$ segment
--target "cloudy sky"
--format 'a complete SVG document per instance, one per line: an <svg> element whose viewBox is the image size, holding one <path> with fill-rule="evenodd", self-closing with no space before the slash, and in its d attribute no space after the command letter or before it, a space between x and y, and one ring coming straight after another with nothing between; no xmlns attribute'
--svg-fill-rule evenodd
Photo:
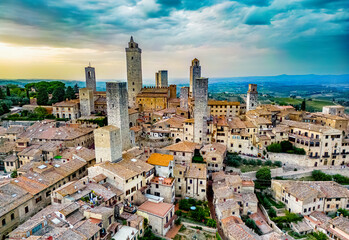
<svg viewBox="0 0 349 240"><path fill-rule="evenodd" d="M288 74L338 74L349 73L349 0L238 0L232 1L216 0L42 0L0 0L0 78L40 78L73 79L79 80L84 78L84 68L90 61L96 68L97 79L126 79L125 48L132 34L142 49L143 75L145 79L153 79L155 71L162 69L169 69L169 78L188 78L190 61L195 57L200 59L202 67L202 75L209 77L225 77Z"/></svg>

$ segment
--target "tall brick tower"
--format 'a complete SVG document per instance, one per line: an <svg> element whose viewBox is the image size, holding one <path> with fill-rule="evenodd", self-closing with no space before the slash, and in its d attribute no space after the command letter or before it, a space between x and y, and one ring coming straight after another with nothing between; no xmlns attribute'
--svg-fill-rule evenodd
<svg viewBox="0 0 349 240"><path fill-rule="evenodd" d="M94 99L93 90L90 88L81 88L80 87L79 92L80 108L81 116L90 116L92 111L93 113L94 111Z"/></svg>
<svg viewBox="0 0 349 240"><path fill-rule="evenodd" d="M108 125L112 125L117 127L120 129L121 133L122 150L124 151L130 149L132 145L131 146L131 141L129 127L129 120L128 107L127 103L128 95L126 86L126 82L107 82L106 85L107 109Z"/></svg>
<svg viewBox="0 0 349 240"><path fill-rule="evenodd" d="M128 44L128 48L126 48L127 71L128 95L128 104L130 107L134 107L136 102L136 98L137 94L141 91L142 85L142 71L141 56L142 50L139 48L137 43L133 41L133 37L131 36L130 42Z"/></svg>
<svg viewBox="0 0 349 240"><path fill-rule="evenodd" d="M189 92L189 88L187 87L182 87L180 90L180 107L186 110L188 110L188 102Z"/></svg>
<svg viewBox="0 0 349 240"><path fill-rule="evenodd" d="M195 81L195 96L194 117L194 141L195 143L204 144L206 143L207 133L207 124L208 92L208 78L196 78Z"/></svg>
<svg viewBox="0 0 349 240"><path fill-rule="evenodd" d="M90 63L88 67L85 67L85 72L86 84L86 88L89 88L92 89L95 93L96 89L96 83L95 68L90 66L92 65Z"/></svg>
<svg viewBox="0 0 349 240"><path fill-rule="evenodd" d="M256 109L258 103L258 99L257 84L249 84L249 88L247 93L246 106L246 111L252 110Z"/></svg>
<svg viewBox="0 0 349 240"><path fill-rule="evenodd" d="M190 93L192 97L196 97L194 96L195 80L196 78L200 78L201 76L201 68L199 60L196 58L192 60L192 65L190 67Z"/></svg>

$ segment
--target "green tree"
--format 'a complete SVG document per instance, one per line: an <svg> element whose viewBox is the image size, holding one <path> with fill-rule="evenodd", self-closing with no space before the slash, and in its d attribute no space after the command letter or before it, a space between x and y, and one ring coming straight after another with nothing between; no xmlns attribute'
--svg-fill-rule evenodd
<svg viewBox="0 0 349 240"><path fill-rule="evenodd" d="M18 176L17 171L18 170L14 170L11 174L11 178L16 178Z"/></svg>
<svg viewBox="0 0 349 240"><path fill-rule="evenodd" d="M270 218L277 217L277 214L274 208L270 208L268 212L268 214Z"/></svg>
<svg viewBox="0 0 349 240"><path fill-rule="evenodd" d="M249 218L250 219L247 219L245 223L247 227L248 227L254 230L257 229L257 226L254 220Z"/></svg>
<svg viewBox="0 0 349 240"><path fill-rule="evenodd" d="M270 160L266 160L264 164L266 166L272 166L272 161Z"/></svg>
<svg viewBox="0 0 349 240"><path fill-rule="evenodd" d="M40 118L42 119L46 117L47 113L48 114L46 109L42 107L38 107L34 109L34 113Z"/></svg>
<svg viewBox="0 0 349 240"><path fill-rule="evenodd" d="M301 110L304 111L306 110L306 101L304 98L301 104Z"/></svg>
<svg viewBox="0 0 349 240"><path fill-rule="evenodd" d="M37 104L40 105L47 105L48 103L48 94L46 88L43 87L39 89L37 95Z"/></svg>
<svg viewBox="0 0 349 240"><path fill-rule="evenodd" d="M71 99L75 99L75 93L73 88L69 86L68 86L65 93L65 98L68 98L69 100Z"/></svg>
<svg viewBox="0 0 349 240"><path fill-rule="evenodd" d="M256 173L256 176L257 180L262 180L267 181L265 180L270 181L271 179L271 173L270 168L266 167L264 167L260 168Z"/></svg>
<svg viewBox="0 0 349 240"><path fill-rule="evenodd" d="M282 167L282 162L280 161L275 161L274 164L274 166L281 167Z"/></svg>
<svg viewBox="0 0 349 240"><path fill-rule="evenodd" d="M276 143L274 143L270 144L267 148L267 150L270 152L272 152L278 153L282 152L282 149L280 144Z"/></svg>
<svg viewBox="0 0 349 240"><path fill-rule="evenodd" d="M29 100L30 99L29 92L28 88L27 90L26 88L26 96Z"/></svg>
<svg viewBox="0 0 349 240"><path fill-rule="evenodd" d="M79 88L77 82L74 86L74 88L73 88L75 93L79 93Z"/></svg>
<svg viewBox="0 0 349 240"><path fill-rule="evenodd" d="M10 90L9 86L6 86L6 94L7 96L11 96Z"/></svg>
<svg viewBox="0 0 349 240"><path fill-rule="evenodd" d="M283 141L280 143L282 152L287 152L289 150L293 150L293 146L291 142L287 141Z"/></svg>
<svg viewBox="0 0 349 240"><path fill-rule="evenodd" d="M52 96L51 103L53 104L58 102L62 102L64 100L65 92L64 87L58 87L56 88L55 88L52 94Z"/></svg>
<svg viewBox="0 0 349 240"><path fill-rule="evenodd" d="M312 233L313 237L315 237L316 240L325 240L329 239L327 235L321 232L314 232Z"/></svg>
<svg viewBox="0 0 349 240"><path fill-rule="evenodd" d="M0 88L0 99L4 99L5 97L5 95L1 87Z"/></svg>
<svg viewBox="0 0 349 240"><path fill-rule="evenodd" d="M214 227L212 228L216 227L216 221L215 220L210 218L209 220L208 218L206 225L210 227Z"/></svg>
<svg viewBox="0 0 349 240"><path fill-rule="evenodd" d="M181 224L181 219L179 216L175 221L175 225L177 225L177 226Z"/></svg>

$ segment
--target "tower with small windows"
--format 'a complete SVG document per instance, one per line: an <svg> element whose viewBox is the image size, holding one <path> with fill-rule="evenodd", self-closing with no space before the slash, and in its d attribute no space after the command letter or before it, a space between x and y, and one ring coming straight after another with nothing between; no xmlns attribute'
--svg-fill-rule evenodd
<svg viewBox="0 0 349 240"><path fill-rule="evenodd" d="M93 90L90 88L81 88L80 87L79 92L80 108L81 116L90 116L93 111L94 113L94 99Z"/></svg>
<svg viewBox="0 0 349 240"><path fill-rule="evenodd" d="M194 82L195 84L195 96L194 117L194 142L200 144L205 144L207 141L207 125L208 93L208 78L196 78Z"/></svg>
<svg viewBox="0 0 349 240"><path fill-rule="evenodd" d="M128 48L126 48L126 52L127 72L128 94L128 105L131 107L135 107L136 103L136 98L137 94L141 91L142 85L142 71L141 56L142 50L138 47L138 43L134 42L132 35L130 41L128 44Z"/></svg>
<svg viewBox="0 0 349 240"><path fill-rule="evenodd" d="M96 89L96 83L95 68L91 66L91 64L90 63L88 67L85 67L85 72L86 84L86 88L89 88L92 89L95 93Z"/></svg>
<svg viewBox="0 0 349 240"><path fill-rule="evenodd" d="M257 84L249 84L249 88L247 93L246 106L246 111L252 110L256 109L256 108L258 104L258 99Z"/></svg>
<svg viewBox="0 0 349 240"><path fill-rule="evenodd" d="M192 97L196 97L194 96L195 88L195 79L201 77L201 68L199 60L196 58L192 60L192 63L190 67L190 94Z"/></svg>

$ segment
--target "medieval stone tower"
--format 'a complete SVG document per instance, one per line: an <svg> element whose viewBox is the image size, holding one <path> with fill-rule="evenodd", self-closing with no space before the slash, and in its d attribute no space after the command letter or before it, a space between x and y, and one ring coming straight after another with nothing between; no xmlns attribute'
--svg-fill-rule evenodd
<svg viewBox="0 0 349 240"><path fill-rule="evenodd" d="M79 92L80 108L81 116L90 116L92 111L93 113L94 111L94 97L93 90L90 88L81 88L80 87Z"/></svg>
<svg viewBox="0 0 349 240"><path fill-rule="evenodd" d="M168 87L168 71L166 70L159 70L159 71L155 73L155 83L156 87Z"/></svg>
<svg viewBox="0 0 349 240"><path fill-rule="evenodd" d="M180 108L187 110L188 108L188 103L189 91L189 87L182 87L180 90Z"/></svg>
<svg viewBox="0 0 349 240"><path fill-rule="evenodd" d="M201 76L201 68L199 60L196 58L192 60L192 65L190 67L190 93L192 97L196 97L194 96L195 80L196 78L200 78Z"/></svg>
<svg viewBox="0 0 349 240"><path fill-rule="evenodd" d="M142 85L142 71L141 56L142 50L139 48L137 43L133 41L133 37L131 36L130 42L128 44L128 48L126 48L127 71L128 95L128 104L130 107L134 107L136 102L136 98L137 94L141 91Z"/></svg>
<svg viewBox="0 0 349 240"><path fill-rule="evenodd" d="M128 102L128 95L126 86L126 82L107 82L106 85L107 109L108 121L108 125L112 125L120 128L121 133L122 149L124 151L130 149L132 145L131 144L129 125Z"/></svg>
<svg viewBox="0 0 349 240"><path fill-rule="evenodd" d="M92 65L90 63L88 67L85 67L85 72L86 84L86 88L89 88L92 89L95 93L96 89L96 83L95 68L90 66Z"/></svg>
<svg viewBox="0 0 349 240"><path fill-rule="evenodd" d="M196 78L194 84L195 82L195 88L194 86L195 91L194 96L195 94L194 120L194 141L195 143L204 144L206 143L207 133L207 124L208 92L208 78Z"/></svg>
<svg viewBox="0 0 349 240"><path fill-rule="evenodd" d="M257 84L249 84L249 88L247 93L246 106L246 111L252 110L256 109L258 103L258 99Z"/></svg>
<svg viewBox="0 0 349 240"><path fill-rule="evenodd" d="M98 128L94 130L95 151L96 159L96 163L107 162L117 162L121 160L122 160L122 145L120 129L114 126L110 125L104 127Z"/></svg>

